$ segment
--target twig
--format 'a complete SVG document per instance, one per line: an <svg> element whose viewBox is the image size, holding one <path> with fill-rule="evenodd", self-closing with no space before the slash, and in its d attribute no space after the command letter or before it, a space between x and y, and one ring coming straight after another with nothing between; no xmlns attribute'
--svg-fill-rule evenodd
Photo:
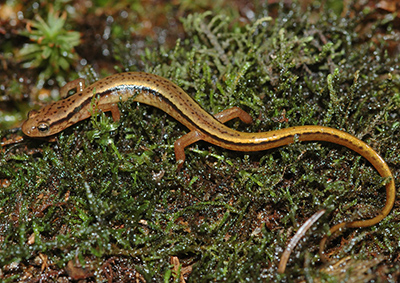
<svg viewBox="0 0 400 283"><path fill-rule="evenodd" d="M280 262L278 268L278 273L284 273L286 268L287 262L292 251L299 241L310 228L326 211L325 209L322 209L311 216L300 228L293 237L287 246L281 257Z"/></svg>

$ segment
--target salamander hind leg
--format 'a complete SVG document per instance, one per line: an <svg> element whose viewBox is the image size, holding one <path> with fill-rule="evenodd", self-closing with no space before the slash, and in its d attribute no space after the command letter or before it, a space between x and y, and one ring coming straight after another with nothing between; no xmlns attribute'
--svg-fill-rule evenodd
<svg viewBox="0 0 400 283"><path fill-rule="evenodd" d="M195 130L192 130L192 131L176 140L174 144L174 148L176 160L178 164L177 171L180 171L182 167L185 160L185 155L184 148L198 141L203 139L203 138L202 134Z"/></svg>
<svg viewBox="0 0 400 283"><path fill-rule="evenodd" d="M231 120L235 118L238 118L243 122L247 124L251 124L253 120L251 116L246 112L240 108L238 107L234 107L227 109L220 112L214 115L214 116L219 122L224 123Z"/></svg>

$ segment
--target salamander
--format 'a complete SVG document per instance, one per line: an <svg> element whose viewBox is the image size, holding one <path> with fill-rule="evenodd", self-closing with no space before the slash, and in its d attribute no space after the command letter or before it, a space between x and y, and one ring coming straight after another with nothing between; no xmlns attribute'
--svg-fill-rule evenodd
<svg viewBox="0 0 400 283"><path fill-rule="evenodd" d="M83 79L72 82L65 87L68 89L76 88L76 93L59 101L52 103L37 111L31 111L22 126L23 133L30 137L49 137L58 133L82 120L86 119L93 114L91 104L95 95L96 108L104 112L110 112L114 120L120 120L118 103L133 97L135 101L156 107L164 111L188 128L191 131L174 142L175 157L178 162L178 170L182 167L185 157L184 148L198 141L202 140L229 150L248 152L266 150L290 144L296 141L322 141L342 145L356 152L365 158L372 164L382 177L388 178L386 185L386 202L379 214L370 219L339 223L331 228L332 233L343 227L366 227L378 223L390 213L395 201L395 184L393 176L387 164L377 152L363 141L343 131L328 127L312 125L306 126L298 126L266 132L250 133L237 131L222 124L237 117L246 123L252 123L252 117L237 106L223 111L213 116L207 112L176 84L162 77L152 74L140 72L127 72L109 76L85 88Z"/></svg>

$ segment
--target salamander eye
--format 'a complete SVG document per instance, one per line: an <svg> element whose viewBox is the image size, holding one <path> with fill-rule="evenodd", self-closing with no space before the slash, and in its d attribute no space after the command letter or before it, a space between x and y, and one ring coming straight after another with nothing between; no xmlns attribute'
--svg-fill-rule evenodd
<svg viewBox="0 0 400 283"><path fill-rule="evenodd" d="M50 128L49 126L50 125L44 122L41 122L37 127L38 131L44 133L48 132Z"/></svg>

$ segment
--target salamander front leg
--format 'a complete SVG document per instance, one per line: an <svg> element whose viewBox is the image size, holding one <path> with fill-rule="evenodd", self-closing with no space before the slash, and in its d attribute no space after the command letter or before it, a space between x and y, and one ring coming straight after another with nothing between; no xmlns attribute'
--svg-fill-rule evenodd
<svg viewBox="0 0 400 283"><path fill-rule="evenodd" d="M120 111L118 107L118 104L114 103L111 103L107 104L99 105L98 109L104 112L111 112L112 117L114 121L119 121L120 119Z"/></svg>
<svg viewBox="0 0 400 283"><path fill-rule="evenodd" d="M76 90L77 94L78 93L82 92L85 87L85 81L83 78L79 78L65 84L60 90L60 94L61 98L66 98L71 90Z"/></svg>

